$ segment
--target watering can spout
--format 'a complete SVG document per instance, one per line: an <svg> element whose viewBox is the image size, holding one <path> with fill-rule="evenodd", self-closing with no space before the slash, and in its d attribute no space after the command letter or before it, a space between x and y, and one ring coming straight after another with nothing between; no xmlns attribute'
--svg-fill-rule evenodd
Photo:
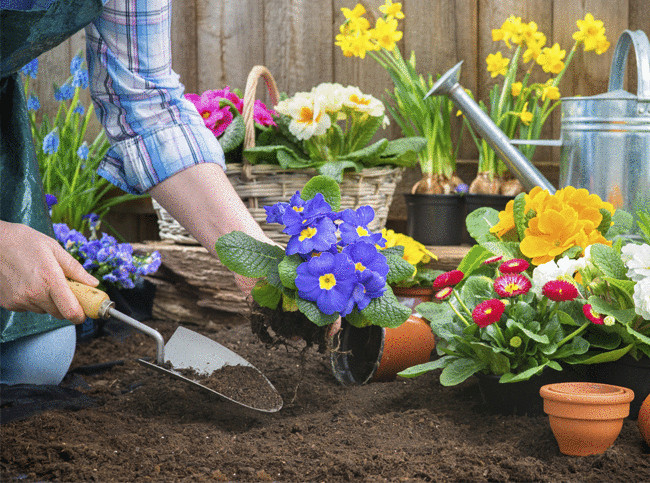
<svg viewBox="0 0 650 483"><path fill-rule="evenodd" d="M494 123L490 118L468 94L459 83L461 61L441 76L425 96L425 98L434 95L448 95L456 105L464 114L474 128L486 141L506 164L511 172L522 184L527 191L538 185L552 194L557 190L522 153L511 144L510 140Z"/></svg>

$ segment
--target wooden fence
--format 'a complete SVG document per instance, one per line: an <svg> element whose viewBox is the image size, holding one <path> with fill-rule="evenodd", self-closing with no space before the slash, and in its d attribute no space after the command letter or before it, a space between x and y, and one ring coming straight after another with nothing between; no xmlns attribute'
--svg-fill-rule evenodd
<svg viewBox="0 0 650 483"><path fill-rule="evenodd" d="M243 90L249 70L258 63L267 66L274 76L280 90L291 94L326 81L359 86L362 90L378 97L391 85L387 74L371 59L346 58L334 44L334 38L343 19L341 7L354 8L355 0L178 0L173 3L172 39L173 65L189 93L229 86ZM484 67L487 55L506 48L492 41L491 30L499 27L509 15L521 16L524 21L535 21L550 43L558 42L568 52L573 43L572 34L577 30L576 21L589 12L603 21L612 46L603 56L578 51L560 86L562 96L593 95L606 91L613 48L624 29L641 29L650 35L650 10L648 0L402 0L405 18L399 22L404 35L399 47L406 53L415 52L419 70L424 73L440 74L462 60L461 84L483 100L494 81ZM41 57L40 79L34 83L45 112L55 112L56 106L51 93L51 81L65 78L70 58L84 45L84 33L80 33ZM535 162L551 181L556 182L559 149L543 148L536 153ZM468 135L460 152L459 175L468 181L473 176L475 149ZM399 189L389 217L398 220L405 219L404 207L399 192L406 192L418 175L415 169L408 173ZM559 138L559 117L558 112L545 129L544 137ZM150 236L153 229L144 229L140 226L124 226L131 236L137 238ZM384 0L369 0L363 2L369 12L376 16ZM628 90L636 92L636 71L631 61ZM400 135L394 122L388 133L389 138ZM263 88L259 87L259 98L267 100ZM538 69L538 79L544 79L542 70Z"/></svg>

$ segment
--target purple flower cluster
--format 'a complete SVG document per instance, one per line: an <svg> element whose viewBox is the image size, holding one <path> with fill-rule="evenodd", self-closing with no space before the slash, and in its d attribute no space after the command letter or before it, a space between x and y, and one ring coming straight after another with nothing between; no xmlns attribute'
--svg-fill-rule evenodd
<svg viewBox="0 0 650 483"><path fill-rule="evenodd" d="M161 263L160 253L156 251L143 255L135 254L132 246L128 243L117 243L115 238L105 233L101 233L101 238L89 239L79 232L70 228L64 223L58 223L53 225L56 239L73 257L79 261L88 272L107 285L112 285L118 288L134 288L136 282L139 278L157 271Z"/></svg>
<svg viewBox="0 0 650 483"><path fill-rule="evenodd" d="M297 191L288 203L280 202L266 208L267 222L285 225L283 232L291 236L286 249L286 255L298 255L304 260L297 268L296 285L299 297L314 302L323 313L330 315L338 312L340 316L346 316L356 308L362 310L367 307L371 300L380 296L386 291L386 279L389 269L385 256L379 252L377 245L383 246L386 242L381 235L370 232L367 225L374 219L374 210L368 206L334 212L319 192L312 200L303 200Z"/></svg>

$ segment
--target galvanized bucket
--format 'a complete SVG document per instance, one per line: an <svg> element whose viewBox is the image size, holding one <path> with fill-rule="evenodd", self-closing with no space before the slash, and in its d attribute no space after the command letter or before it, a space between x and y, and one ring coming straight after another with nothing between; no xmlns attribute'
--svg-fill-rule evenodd
<svg viewBox="0 0 650 483"><path fill-rule="evenodd" d="M570 186L585 188L626 211L650 210L650 44L647 37L641 30L633 31L626 30L620 37L616 46L611 67L608 92L590 97L571 97L562 99L562 119L561 130L562 142L559 183L561 187ZM638 83L636 96L622 89L627 58L630 45L635 47Z"/></svg>

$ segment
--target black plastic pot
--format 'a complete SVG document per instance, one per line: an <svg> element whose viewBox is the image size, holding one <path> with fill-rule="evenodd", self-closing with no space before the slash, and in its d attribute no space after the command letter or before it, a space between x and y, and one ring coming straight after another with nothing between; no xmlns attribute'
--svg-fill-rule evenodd
<svg viewBox="0 0 650 483"><path fill-rule="evenodd" d="M492 208L498 211L504 211L508 201L515 199L511 196L486 194L466 194L464 197L464 220L470 213L479 208L484 207ZM472 245L476 244L475 240L468 233L465 222L463 222L462 233L462 243Z"/></svg>
<svg viewBox="0 0 650 483"><path fill-rule="evenodd" d="M459 195L453 194L446 195L428 194L405 194L407 209L407 235L426 245L442 246L449 245L460 245L462 238L462 232L464 224L463 198Z"/></svg>
<svg viewBox="0 0 650 483"><path fill-rule="evenodd" d="M342 319L341 330L334 336L333 349L330 355L330 361L333 375L338 382L344 385L359 385L369 383L378 368L383 350L384 335L381 327L373 325L361 328L354 327Z"/></svg>
<svg viewBox="0 0 650 483"><path fill-rule="evenodd" d="M634 392L635 398L630 404L630 419L637 419L641 405L645 399L650 393L650 359L644 358L638 361L629 356L625 356L616 361L589 365L590 379L595 382L609 384L629 388Z"/></svg>
<svg viewBox="0 0 650 483"><path fill-rule="evenodd" d="M524 381L513 383L499 383L500 376L477 373L478 383L483 402L490 412L506 415L519 415L538 416L543 415L543 400L538 392L543 385L564 382L578 382L587 380L587 370L582 366L567 366L562 372L551 369L545 369L541 374Z"/></svg>

